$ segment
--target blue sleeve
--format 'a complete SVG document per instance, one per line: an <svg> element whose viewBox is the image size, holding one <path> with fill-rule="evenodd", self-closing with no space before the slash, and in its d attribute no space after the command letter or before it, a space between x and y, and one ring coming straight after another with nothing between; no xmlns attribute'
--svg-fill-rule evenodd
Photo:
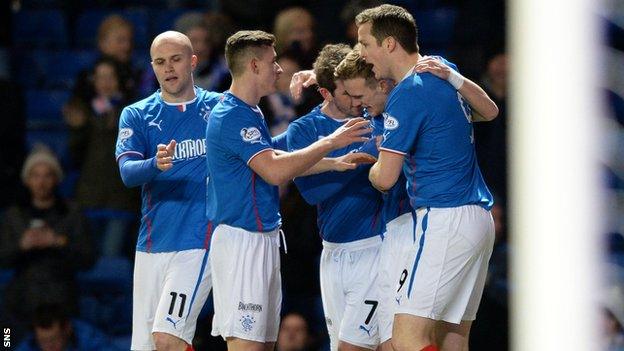
<svg viewBox="0 0 624 351"><path fill-rule="evenodd" d="M126 187L135 187L150 182L155 176L161 172L156 166L156 158L154 157L147 159L140 159L137 155L129 154L121 157L119 161L119 168L122 180Z"/></svg>
<svg viewBox="0 0 624 351"><path fill-rule="evenodd" d="M405 155L410 152L425 118L427 113L426 108L423 104L422 99L415 98L417 92L412 89L405 89L405 86L399 86L396 91L392 93L388 100L384 117L384 133L380 148L379 149ZM414 83L408 82L408 84L416 84Z"/></svg>
<svg viewBox="0 0 624 351"><path fill-rule="evenodd" d="M148 142L144 133L144 124L139 114L131 108L127 107L122 110L119 122L118 138L117 138L115 154L116 160L118 160L124 155L128 155L132 154L144 158L148 153Z"/></svg>
<svg viewBox="0 0 624 351"><path fill-rule="evenodd" d="M368 167L360 166L353 171L337 172L332 171L319 174L295 178L294 181L302 196L309 204L314 205L324 201L334 195L345 187L356 175L368 169ZM298 121L290 124L287 131L287 143L289 151L295 151L306 147L318 140L318 134L313 124L303 125Z"/></svg>
<svg viewBox="0 0 624 351"><path fill-rule="evenodd" d="M268 132L266 125L255 115L250 111L240 108L236 108L229 112L230 116L224 118L220 137L220 141L234 154L248 164L254 156L267 149L273 149L271 142L273 142Z"/></svg>
<svg viewBox="0 0 624 351"><path fill-rule="evenodd" d="M284 132L272 138L272 143L275 149L277 149L283 151L288 151L287 138L287 132Z"/></svg>

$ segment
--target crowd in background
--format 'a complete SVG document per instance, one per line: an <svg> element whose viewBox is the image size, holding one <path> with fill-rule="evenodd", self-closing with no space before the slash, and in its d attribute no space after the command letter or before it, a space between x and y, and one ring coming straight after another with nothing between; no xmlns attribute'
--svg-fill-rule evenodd
<svg viewBox="0 0 624 351"><path fill-rule="evenodd" d="M320 47L329 42L355 44L354 17L361 10L381 3L375 0L325 1L310 2L287 0L198 1L172 0L129 1L101 0L75 1L70 0L3 1L4 23L12 23L0 33L0 101L3 113L0 140L3 144L0 210L0 325L12 327L13 343L24 341L22 350L36 350L36 344L51 340L78 345L85 340L95 340L88 349L109 350L128 348L130 329L132 262L139 212L139 189L124 188L113 156L119 113L124 106L149 95L158 88L149 63L148 44L157 33L171 28L188 35L199 61L194 76L196 85L217 92L226 91L231 81L223 55L225 39L236 30L258 28L275 33L278 62L284 71L278 83L278 92L264 98L260 104L272 133L279 134L322 100L314 88L306 89L302 100L295 102L289 92L290 77L298 70L310 68ZM506 228L508 195L507 116L508 62L505 45L505 0L426 0L404 1L389 1L412 11L419 26L420 51L424 54L439 54L456 63L464 75L481 84L501 110L494 122L475 124L475 145L481 170L497 201L493 210L496 226L496 242L481 308L471 336L471 346L480 350L505 350L508 344L508 298L511 290L507 278L509 248ZM317 229L315 208L306 204L292 183L280 189L283 224L290 252L281 254L284 302L282 323L277 348L281 351L326 349L328 343L321 304L318 271L321 242ZM199 319L195 342L196 350L226 349L222 341L209 336L212 306L208 303ZM614 343L624 345L622 327L624 312L609 301L605 302L605 316L613 332ZM609 238L609 249L624 267L624 239L616 224ZM624 98L611 91L609 97L620 133L624 124ZM624 179L616 166L610 167L609 184L616 194L624 189ZM613 38L624 38L622 26L612 25ZM614 50L624 51L621 41L612 40Z"/></svg>

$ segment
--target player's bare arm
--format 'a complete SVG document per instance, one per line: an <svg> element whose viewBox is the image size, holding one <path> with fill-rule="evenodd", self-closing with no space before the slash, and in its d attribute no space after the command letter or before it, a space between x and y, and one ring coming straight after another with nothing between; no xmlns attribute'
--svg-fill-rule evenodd
<svg viewBox="0 0 624 351"><path fill-rule="evenodd" d="M415 72L420 73L427 72L450 82L454 80L456 84L460 84L458 91L468 102L473 109L473 122L486 121L490 121L497 117L499 111L497 106L489 97L485 91L478 85L469 79L462 76L458 73L454 71L447 65L433 57L426 56L419 60L415 67Z"/></svg>
<svg viewBox="0 0 624 351"><path fill-rule="evenodd" d="M380 150L379 157L376 163L371 168L369 175L369 179L374 187L381 192L386 192L396 183L402 171L402 167L404 160L404 155L384 150Z"/></svg>
<svg viewBox="0 0 624 351"><path fill-rule="evenodd" d="M176 140L171 140L168 145L160 144L157 146L156 161L156 167L162 171L166 171L173 167L173 157L175 152Z"/></svg>
<svg viewBox="0 0 624 351"><path fill-rule="evenodd" d="M272 149L267 149L268 152L261 152L249 161L249 166L268 183L274 185L280 185L302 174L321 160L330 151L344 147L355 142L360 142L365 141L369 138L362 136L371 132L369 121L362 118L353 118L343 125L330 135L321 139L305 148L296 151L291 153L283 153L277 154Z"/></svg>

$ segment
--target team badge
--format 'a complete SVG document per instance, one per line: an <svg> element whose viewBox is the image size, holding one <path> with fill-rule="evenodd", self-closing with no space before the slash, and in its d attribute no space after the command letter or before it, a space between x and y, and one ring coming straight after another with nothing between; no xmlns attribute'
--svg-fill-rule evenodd
<svg viewBox="0 0 624 351"><path fill-rule="evenodd" d="M122 128L119 130L118 139L120 144L122 144L133 135L133 130L130 128Z"/></svg>
<svg viewBox="0 0 624 351"><path fill-rule="evenodd" d="M249 315L243 315L239 320L244 331L244 332L248 332L252 330L254 325L256 321L255 321L254 317L253 317Z"/></svg>
<svg viewBox="0 0 624 351"><path fill-rule="evenodd" d="M251 143L259 142L260 141L262 137L261 133L257 128L253 127L248 127L250 128L245 128L241 129L240 134L243 140L243 141Z"/></svg>
<svg viewBox="0 0 624 351"><path fill-rule="evenodd" d="M393 130L399 127L399 123L398 120L389 114L387 113L383 113L384 121L384 129L389 130Z"/></svg>

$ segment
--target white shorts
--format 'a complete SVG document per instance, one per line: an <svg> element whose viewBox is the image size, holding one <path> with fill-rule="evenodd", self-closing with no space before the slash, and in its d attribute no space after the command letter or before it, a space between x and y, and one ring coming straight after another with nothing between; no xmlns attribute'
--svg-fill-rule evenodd
<svg viewBox="0 0 624 351"><path fill-rule="evenodd" d="M131 350L155 350L152 332L161 332L169 334L184 340L187 344L192 344L198 316L209 294L211 287L211 273L209 265L208 251L204 249L194 249L175 252L157 253L149 253L137 251L135 257L133 303L133 325Z"/></svg>
<svg viewBox="0 0 624 351"><path fill-rule="evenodd" d="M403 261L402 270L398 277L399 286L395 298L397 306L394 314L403 313L458 324L463 320L470 321L475 319L486 278L488 262L491 255L494 241L494 223L489 211L475 205L469 205L453 208L421 208L416 211L416 221L415 230L403 225L401 235L412 235L414 243Z"/></svg>
<svg viewBox="0 0 624 351"><path fill-rule="evenodd" d="M375 284L381 239L377 236L352 242L339 244L335 243L323 242L323 249L320 262L320 278L323 306L332 350L337 350L339 341L343 341L353 345L375 350L379 342L377 318L376 313L378 306L378 291Z"/></svg>
<svg viewBox="0 0 624 351"><path fill-rule="evenodd" d="M215 312L212 329L212 336L232 337L259 342L276 342L278 332L282 297L281 288L279 241L278 230L266 233L245 231L246 230L221 224L216 227L212 237L210 258L214 288L213 293Z"/></svg>
<svg viewBox="0 0 624 351"><path fill-rule="evenodd" d="M378 272L377 279L377 286L379 290L379 305L377 314L378 316L380 344L390 339L392 335L392 331L395 305L396 305L395 298L397 292L398 286L396 277L399 276L403 268L397 258L405 256L410 249L413 243L412 235L401 235L401 228L405 227L409 228L413 228L413 218L411 213L406 213L387 223L380 251Z"/></svg>

